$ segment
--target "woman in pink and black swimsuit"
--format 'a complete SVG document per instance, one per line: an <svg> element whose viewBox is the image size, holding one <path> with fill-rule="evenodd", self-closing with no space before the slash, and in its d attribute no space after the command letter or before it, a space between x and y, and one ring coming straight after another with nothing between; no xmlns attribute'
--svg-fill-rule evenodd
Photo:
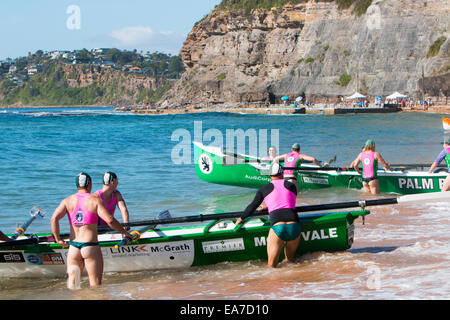
<svg viewBox="0 0 450 320"><path fill-rule="evenodd" d="M377 175L378 165L378 161L382 164L386 170L392 170L388 164L382 157L379 153L375 151L375 142L369 139L366 142L362 152L358 156L352 163L350 166L360 173L362 176L363 184L363 188L367 191L373 194L377 194L380 193L379 188L379 184ZM360 163L362 167L362 173L358 166Z"/></svg>
<svg viewBox="0 0 450 320"><path fill-rule="evenodd" d="M121 193L117 190L118 184L118 178L116 174L112 172L105 172L103 178L103 186L101 190L97 190L94 195L99 197L103 202L105 206L113 217L117 206L121 212L123 223L129 223L129 215L124 198L123 198ZM107 223L99 217L98 225L103 226Z"/></svg>

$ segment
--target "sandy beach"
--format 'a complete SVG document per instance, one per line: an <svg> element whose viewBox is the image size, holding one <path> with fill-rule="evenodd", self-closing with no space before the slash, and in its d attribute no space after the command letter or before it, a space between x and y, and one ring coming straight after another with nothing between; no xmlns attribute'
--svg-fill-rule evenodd
<svg viewBox="0 0 450 320"><path fill-rule="evenodd" d="M213 108L207 107L191 107L172 109L155 109L143 107L115 109L119 111L127 111L139 114L163 115L168 114L188 114L212 112L218 112L248 114L335 114L358 113L379 113L402 112L413 112L436 113L450 113L450 105L441 105L431 106L424 109L422 106L418 106L409 108L384 108L376 107L362 108L358 107L354 108L342 108L323 105L317 105L309 107L304 107L294 108L290 106L278 105L272 105L267 107L255 106L220 107Z"/></svg>
<svg viewBox="0 0 450 320"><path fill-rule="evenodd" d="M159 115L180 114L189 114L213 112L218 112L248 114L246 113L255 114L332 114L355 113L377 113L400 112L414 112L450 114L450 105L438 105L430 106L424 109L422 106L418 106L403 108L399 108L395 110L377 107L361 108L343 108L324 105L321 104L308 107L302 106L298 108L294 108L291 106L282 105L258 106L254 105L244 106L226 107L222 106L212 107L192 106L181 108L170 109L154 108L149 108L144 106L122 107L116 107L114 111L120 111L131 112L137 114ZM0 109L19 109L60 108L114 108L114 106L94 105L72 105L68 106L54 105L52 106L1 106Z"/></svg>

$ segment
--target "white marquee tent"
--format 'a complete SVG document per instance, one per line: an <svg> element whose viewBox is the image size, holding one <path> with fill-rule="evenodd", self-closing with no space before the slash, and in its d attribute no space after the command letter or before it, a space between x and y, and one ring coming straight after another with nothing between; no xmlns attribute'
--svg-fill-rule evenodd
<svg viewBox="0 0 450 320"><path fill-rule="evenodd" d="M357 92L354 93L354 94L348 97L345 98L349 100L360 99L366 99L366 96L363 95Z"/></svg>
<svg viewBox="0 0 450 320"><path fill-rule="evenodd" d="M386 97L387 100L392 100L396 99L407 98L407 96L402 94L398 92L395 92L389 96Z"/></svg>

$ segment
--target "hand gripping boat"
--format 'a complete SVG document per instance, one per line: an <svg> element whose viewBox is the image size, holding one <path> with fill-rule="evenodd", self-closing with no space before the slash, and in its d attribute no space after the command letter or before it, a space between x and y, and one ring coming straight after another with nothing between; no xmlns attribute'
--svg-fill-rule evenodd
<svg viewBox="0 0 450 320"><path fill-rule="evenodd" d="M246 155L229 153L217 147L203 145L197 142L193 142L194 146L195 168L197 176L201 179L208 182L218 184L250 188L260 188L271 181L268 174L270 166L270 161ZM425 171L411 170L429 166L420 164L408 164L406 165L391 165L395 171L386 171L380 168L377 172L381 193L394 193L402 195L435 192L439 192L447 174L441 166L436 173L429 173ZM299 167L295 167L300 190L309 189L317 189L333 187L340 187L362 189L362 176L353 169L336 167L324 167L320 168L314 165L303 164Z"/></svg>
<svg viewBox="0 0 450 320"><path fill-rule="evenodd" d="M231 212L140 221L123 224L129 226L146 226L138 240L122 246L117 246L122 240L122 235L111 233L110 229L99 230L99 243L102 249L105 272L121 272L181 268L209 265L227 261L232 262L267 259L267 237L270 225L265 212L256 212L242 224L236 225L232 222L243 212ZM432 194L402 196L404 197L301 206L296 208L297 213L303 212L349 208L360 208L355 211L348 211L299 215L302 229L298 255L310 252L321 251L331 252L347 250L352 246L354 239L354 221L359 217L366 217L370 212L364 207L379 205L399 204L405 202L450 201L450 191ZM0 242L0 277L23 277L64 276L66 272L66 260L67 250L53 242L53 237L47 233L33 236L26 235L9 242ZM177 226L156 228L155 225L182 224Z"/></svg>

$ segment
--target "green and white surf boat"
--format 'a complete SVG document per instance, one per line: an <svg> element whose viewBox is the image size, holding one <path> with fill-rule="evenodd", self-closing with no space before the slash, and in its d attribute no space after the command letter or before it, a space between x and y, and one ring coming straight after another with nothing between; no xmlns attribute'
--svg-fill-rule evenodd
<svg viewBox="0 0 450 320"><path fill-rule="evenodd" d="M212 146L205 146L197 142L193 142L194 146L195 168L197 176L202 180L212 183L249 188L258 188L272 181L268 175L270 164L258 158L246 155L225 152L220 148ZM446 172L429 173L425 171L413 170L425 165L407 165L396 168L392 171L387 171L379 168L377 172L381 193L393 193L402 195L435 192L441 191L442 185L447 176ZM333 167L329 168L320 168L314 165L302 164L296 172L300 190L309 189L317 189L333 187L338 187L362 189L362 177L358 172L344 168Z"/></svg>
<svg viewBox="0 0 450 320"><path fill-rule="evenodd" d="M267 259L266 246L267 237L270 226L267 216L253 216L236 226L231 217L238 217L239 213L225 213L194 216L177 218L173 218L152 222L166 222L165 227L151 229L141 235L139 240L123 246L115 247L122 238L120 234L105 233L98 236L103 255L105 272L122 272L179 268L209 265L227 261L233 262L263 259ZM32 237L25 235L12 242L0 242L0 277L50 277L66 275L66 258L68 250L53 242L53 237L49 234L41 234ZM370 213L366 210L300 215L302 232L298 254L317 251L342 251L350 248L354 240L354 220ZM196 223L167 227L168 222L198 220Z"/></svg>
<svg viewBox="0 0 450 320"><path fill-rule="evenodd" d="M210 265L222 262L236 262L254 260L267 260L267 238L270 227L267 212L255 212L241 224L235 225L236 220L243 212L214 213L190 216L174 217L160 218L164 211L156 219L131 222L122 225L131 227L145 226L137 230L141 237L132 243L125 242L120 234L112 232L110 228L100 227L98 239L104 259L104 272L126 272L150 270L171 269ZM385 198L323 204L307 205L296 207L301 225L301 239L297 252L297 256L307 253L320 251L327 252L345 251L353 246L355 221L360 216L363 220L371 212L365 209L372 206L431 202L450 201L450 191L429 194L409 195L393 198ZM32 223L28 220L16 240L4 242L0 241L0 278L35 277L54 277L66 275L66 262L68 249L56 244L51 234L42 234L34 235L21 233ZM61 238L68 239L70 234L60 234ZM348 208L358 208L354 212ZM304 212L321 212L314 214ZM338 212L333 210L346 209ZM285 258L281 255L280 260Z"/></svg>

